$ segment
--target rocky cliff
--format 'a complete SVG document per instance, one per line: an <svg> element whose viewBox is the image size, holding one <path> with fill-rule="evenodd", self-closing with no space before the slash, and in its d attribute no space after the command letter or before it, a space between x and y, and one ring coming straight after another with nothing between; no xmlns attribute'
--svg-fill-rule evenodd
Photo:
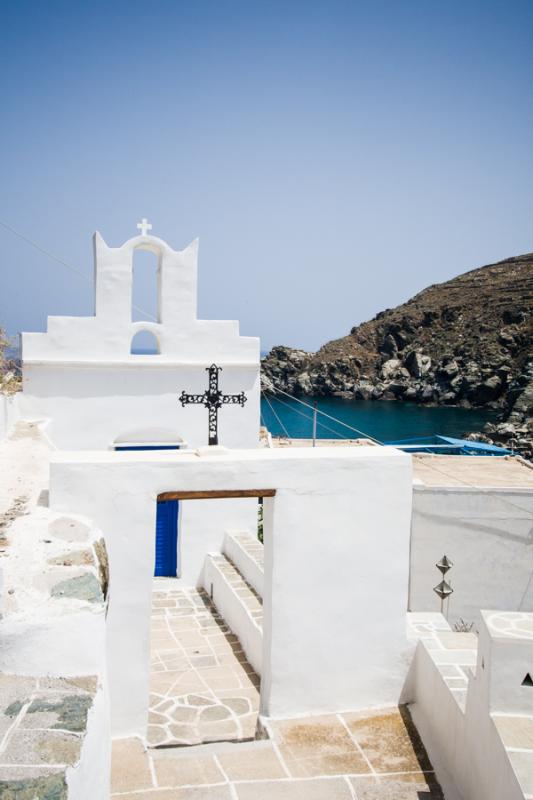
<svg viewBox="0 0 533 800"><path fill-rule="evenodd" d="M353 328L348 336L326 343L316 354L280 346L274 348L262 362L263 390L274 392L281 389L294 395L335 396L350 398L405 400L421 403L495 407L501 409L502 422L484 431L493 440L512 444L526 454L531 451L533 392L533 328L531 314L533 303L533 254L526 254L470 271L444 283L430 286L402 305L378 313L375 318Z"/></svg>

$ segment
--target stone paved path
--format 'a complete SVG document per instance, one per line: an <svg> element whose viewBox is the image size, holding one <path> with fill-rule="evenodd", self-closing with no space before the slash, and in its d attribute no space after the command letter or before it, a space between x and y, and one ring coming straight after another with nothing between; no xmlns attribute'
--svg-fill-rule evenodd
<svg viewBox="0 0 533 800"><path fill-rule="evenodd" d="M444 800L424 749L405 709L391 708L357 713L351 712L267 723L270 739L232 744L225 742L188 748L144 749L138 740L128 739L113 742L112 798L120 800Z"/></svg>
<svg viewBox="0 0 533 800"><path fill-rule="evenodd" d="M210 601L206 593L195 589L177 589L169 591L154 591L152 604L151 643L150 711L147 738L150 746L187 745L224 740L240 740L254 738L259 704L259 679L248 663L236 636L232 634Z"/></svg>

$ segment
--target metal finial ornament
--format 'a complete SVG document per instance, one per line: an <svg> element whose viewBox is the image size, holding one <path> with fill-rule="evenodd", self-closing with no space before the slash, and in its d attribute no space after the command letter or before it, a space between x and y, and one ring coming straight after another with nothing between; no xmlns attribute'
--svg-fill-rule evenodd
<svg viewBox="0 0 533 800"><path fill-rule="evenodd" d="M443 600L453 593L453 590L449 584L444 580L443 580L432 590Z"/></svg>
<svg viewBox="0 0 533 800"><path fill-rule="evenodd" d="M445 600L448 600L448 604L447 611L449 607L449 598L453 591L451 585L444 579L446 574L454 564L445 554L436 564L437 569L442 573L442 581L432 589L440 597L440 610L443 614Z"/></svg>
<svg viewBox="0 0 533 800"><path fill-rule="evenodd" d="M449 569L453 566L453 563L445 554L440 561L436 563L436 567L440 570L443 575L444 576Z"/></svg>
<svg viewBox="0 0 533 800"><path fill-rule="evenodd" d="M230 394L226 395L219 389L218 376L222 368L214 364L206 368L209 374L208 389L202 394L189 394L183 391L179 398L183 408L186 404L201 404L208 408L208 441L209 445L218 445L218 411L222 405L231 404L239 404L242 408L247 400L247 398L243 390L238 394Z"/></svg>

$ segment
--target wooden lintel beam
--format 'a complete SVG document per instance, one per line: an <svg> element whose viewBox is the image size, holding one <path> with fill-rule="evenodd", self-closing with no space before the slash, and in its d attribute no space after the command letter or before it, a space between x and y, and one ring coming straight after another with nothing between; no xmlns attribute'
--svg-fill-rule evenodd
<svg viewBox="0 0 533 800"><path fill-rule="evenodd" d="M268 497L273 497L276 493L276 489L243 489L241 490L212 490L190 491L174 491L161 493L157 496L158 501L179 500L210 499L237 498L242 498L255 497L259 498Z"/></svg>

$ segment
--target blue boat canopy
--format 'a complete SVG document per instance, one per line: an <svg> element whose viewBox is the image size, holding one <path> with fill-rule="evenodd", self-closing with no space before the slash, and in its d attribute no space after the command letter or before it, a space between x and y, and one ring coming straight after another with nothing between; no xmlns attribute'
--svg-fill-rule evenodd
<svg viewBox="0 0 533 800"><path fill-rule="evenodd" d="M390 445L409 452L418 452L437 453L456 455L493 455L497 456L512 455L512 451L506 448L482 442L474 441L439 435L423 437L386 442L385 444Z"/></svg>

